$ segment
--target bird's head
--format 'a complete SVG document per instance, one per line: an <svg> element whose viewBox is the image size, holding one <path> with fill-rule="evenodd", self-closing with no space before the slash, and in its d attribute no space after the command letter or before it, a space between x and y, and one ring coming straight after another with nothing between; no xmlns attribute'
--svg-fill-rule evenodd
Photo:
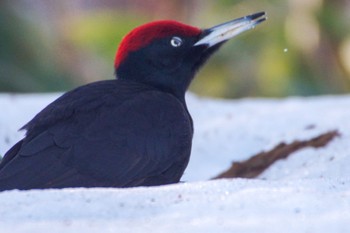
<svg viewBox="0 0 350 233"><path fill-rule="evenodd" d="M120 79L131 80L151 85L162 90L170 92L182 98L196 72L210 56L215 51L226 41L242 32L252 28L266 19L264 11L254 14L233 20L213 27L208 29L201 29L174 21L165 20L148 23L140 26L134 29L124 37L119 47L115 60L115 67L117 78Z"/></svg>

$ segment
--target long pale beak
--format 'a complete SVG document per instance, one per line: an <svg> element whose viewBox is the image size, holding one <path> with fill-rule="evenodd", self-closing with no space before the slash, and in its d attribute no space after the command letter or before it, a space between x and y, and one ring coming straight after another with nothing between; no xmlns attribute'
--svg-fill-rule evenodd
<svg viewBox="0 0 350 233"><path fill-rule="evenodd" d="M214 45L227 40L247 30L254 28L254 27L267 19L265 12L260 12L254 14L243 17L224 23L205 30L208 34L195 43L194 46L202 45L206 45L210 47Z"/></svg>

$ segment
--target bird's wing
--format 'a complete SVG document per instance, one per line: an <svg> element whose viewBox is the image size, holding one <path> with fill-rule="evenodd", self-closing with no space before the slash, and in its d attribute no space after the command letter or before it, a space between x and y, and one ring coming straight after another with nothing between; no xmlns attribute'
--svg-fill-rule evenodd
<svg viewBox="0 0 350 233"><path fill-rule="evenodd" d="M83 187L108 186L120 187L142 185L151 185L176 182L180 177L187 164L191 146L192 132L191 121L186 109L177 99L170 95L154 91L149 91L134 96L116 107L110 102L90 112L78 111L68 118L46 127L41 133L29 140L24 139L23 143L11 150L17 155L5 155L10 158L0 171L0 190L15 188L22 189L40 188Z"/></svg>

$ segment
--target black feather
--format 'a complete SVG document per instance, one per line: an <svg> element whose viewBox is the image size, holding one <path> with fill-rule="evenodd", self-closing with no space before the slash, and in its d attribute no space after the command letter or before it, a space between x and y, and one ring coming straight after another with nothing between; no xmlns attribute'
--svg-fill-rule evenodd
<svg viewBox="0 0 350 233"><path fill-rule="evenodd" d="M63 95L39 113L23 128L27 130L27 136L13 147L5 156L0 165L0 190L17 189L52 188L73 187L125 187L145 185L155 185L178 182L189 160L193 132L191 119L185 104L172 95L142 84L124 80L111 80L90 84L76 89Z"/></svg>

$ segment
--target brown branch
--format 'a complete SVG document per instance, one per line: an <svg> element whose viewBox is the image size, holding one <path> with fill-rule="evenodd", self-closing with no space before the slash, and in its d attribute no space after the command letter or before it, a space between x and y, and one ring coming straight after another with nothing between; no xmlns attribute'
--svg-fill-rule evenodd
<svg viewBox="0 0 350 233"><path fill-rule="evenodd" d="M296 151L302 149L306 147L312 147L317 148L325 146L332 140L336 137L340 135L337 130L335 130L325 133L311 139L302 141L297 140L289 144L281 143L271 150L266 152L261 152L255 155L249 159L245 161L241 162L234 162L230 168L212 179L227 178L239 178L237 177L246 178L254 178L259 175L275 162L278 160L287 158L291 154Z"/></svg>

